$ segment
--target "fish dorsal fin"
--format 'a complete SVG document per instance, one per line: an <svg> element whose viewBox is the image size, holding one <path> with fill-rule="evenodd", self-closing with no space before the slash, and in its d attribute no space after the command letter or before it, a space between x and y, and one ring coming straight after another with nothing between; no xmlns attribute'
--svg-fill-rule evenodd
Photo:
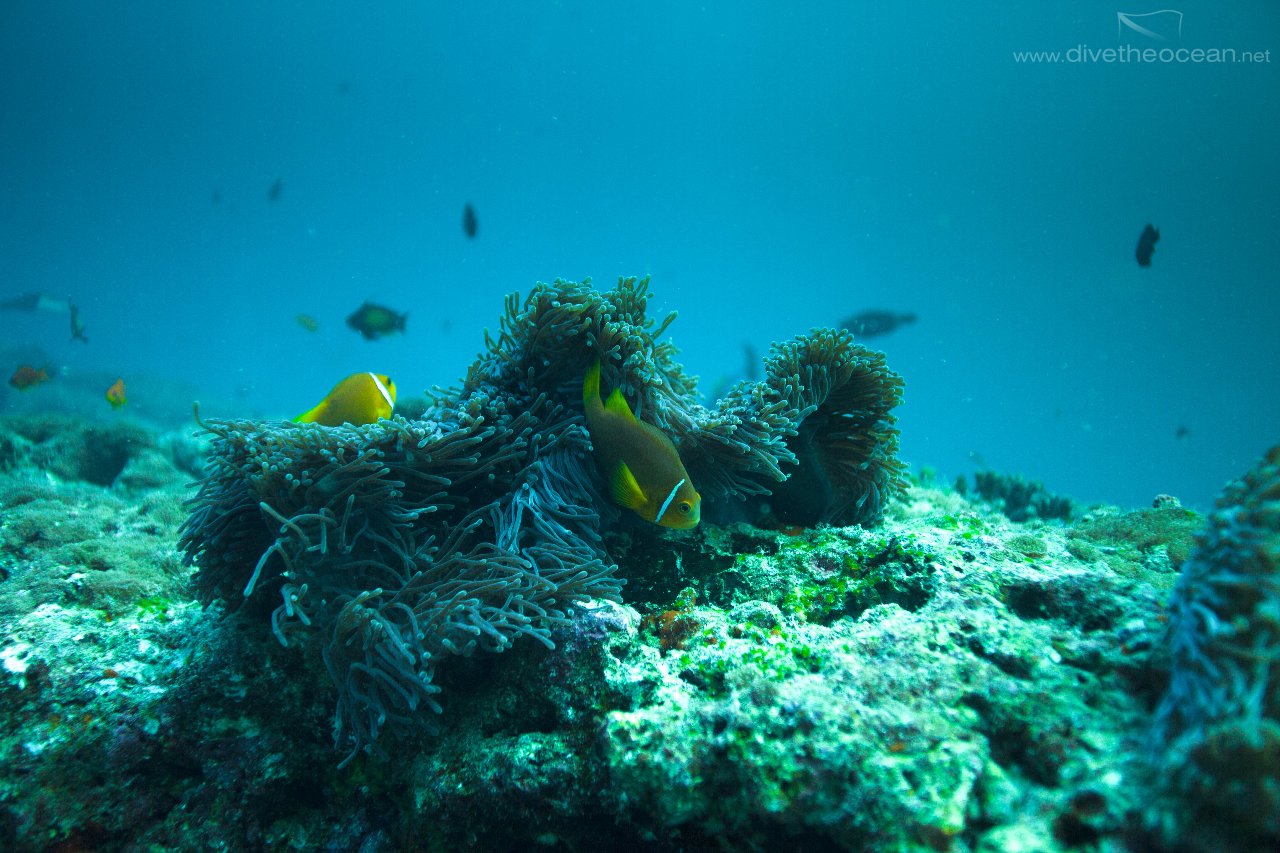
<svg viewBox="0 0 1280 853"><path fill-rule="evenodd" d="M630 422L635 422L636 419L629 406L620 388L615 388L606 400L605 407L606 411L616 416L621 417Z"/></svg>
<svg viewBox="0 0 1280 853"><path fill-rule="evenodd" d="M599 387L600 381L600 361L598 357L593 360L584 377L583 392L584 409L588 410L601 406Z"/></svg>
<svg viewBox="0 0 1280 853"><path fill-rule="evenodd" d="M634 510L641 508L647 502L643 491L626 463L620 461L614 469L611 475L609 484L612 497L618 505Z"/></svg>
<svg viewBox="0 0 1280 853"><path fill-rule="evenodd" d="M307 423L317 421L327 404L327 399L316 406L292 420L297 423Z"/></svg>

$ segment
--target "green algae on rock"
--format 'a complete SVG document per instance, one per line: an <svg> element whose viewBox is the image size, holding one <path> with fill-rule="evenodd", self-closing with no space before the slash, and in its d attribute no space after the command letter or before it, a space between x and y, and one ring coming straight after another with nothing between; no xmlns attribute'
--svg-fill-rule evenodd
<svg viewBox="0 0 1280 853"><path fill-rule="evenodd" d="M0 474L5 485L0 491L0 576L12 580L0 602L0 617L16 617L39 605L82 606L110 613L130 610L133 601L150 596L185 597L188 574L171 534L184 513L186 475L173 464L172 457L160 450L154 433L142 424L87 425L64 415L0 417L0 447L8 448ZM145 478L129 474L146 468Z"/></svg>
<svg viewBox="0 0 1280 853"><path fill-rule="evenodd" d="M1181 567L1194 545L1194 536L1205 521L1199 513L1174 504L1121 512L1105 508L1090 512L1072 527L1068 544L1071 553L1084 561L1103 560L1119 574L1147 579L1155 585L1171 588Z"/></svg>

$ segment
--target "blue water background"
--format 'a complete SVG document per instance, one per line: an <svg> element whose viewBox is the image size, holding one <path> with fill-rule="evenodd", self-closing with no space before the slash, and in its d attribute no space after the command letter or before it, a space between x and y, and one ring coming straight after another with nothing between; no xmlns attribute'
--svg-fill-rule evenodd
<svg viewBox="0 0 1280 853"><path fill-rule="evenodd" d="M391 373L404 395L457 381L497 322L505 294L550 279L652 274L657 314L680 310L671 334L705 391L742 374L743 353L871 307L918 312L918 323L870 341L907 380L900 416L905 460L952 476L985 467L1022 472L1075 497L1143 506L1162 491L1201 507L1280 436L1280 3L1181 2L1182 32L1163 44L1118 26L1116 11L1154 11L1106 2L921 4L685 2L107 3L7 0L0 12L0 299L35 290L69 296L80 304L91 344L69 343L66 317L0 312L5 379L21 357L48 361L56 382L20 395L5 386L0 412L51 406L56 383L100 389L118 374L133 388L127 414L183 419L188 407L145 390L169 379L206 400L206 414L291 416L312 406L335 381L358 369ZM1014 52L1126 45L1271 51L1267 64L1016 62ZM409 312L407 335L368 343L342 322L366 298ZM1150 269L1134 263L1134 243L1148 220L1163 233ZM467 241L459 221L468 201L479 214L479 236ZM314 335L295 324L298 312L320 320Z"/></svg>

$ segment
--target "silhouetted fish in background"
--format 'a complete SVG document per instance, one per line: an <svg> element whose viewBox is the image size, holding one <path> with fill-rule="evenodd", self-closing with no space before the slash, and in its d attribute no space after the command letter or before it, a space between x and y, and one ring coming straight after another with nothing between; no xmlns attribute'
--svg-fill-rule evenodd
<svg viewBox="0 0 1280 853"><path fill-rule="evenodd" d="M849 317L842 321L840 325L852 332L859 338L867 338L891 333L900 326L913 323L917 320L917 315L913 313L898 313L881 310L870 310Z"/></svg>
<svg viewBox="0 0 1280 853"><path fill-rule="evenodd" d="M346 325L357 331L367 340L373 340L390 333L404 331L408 313L401 314L387 307L370 302L366 302L346 319Z"/></svg>
<svg viewBox="0 0 1280 853"><path fill-rule="evenodd" d="M77 340L87 344L88 340L85 334L85 327L80 320L78 307L74 303L69 303L71 340L73 342Z"/></svg>
<svg viewBox="0 0 1280 853"><path fill-rule="evenodd" d="M744 352L744 376L749 381L754 381L758 379L760 365L760 361L757 353L753 345L749 342L744 342L743 346Z"/></svg>
<svg viewBox="0 0 1280 853"><path fill-rule="evenodd" d="M462 224L463 230L468 239L473 239L476 237L478 230L478 220L473 206L468 202L464 208L462 220Z"/></svg>
<svg viewBox="0 0 1280 853"><path fill-rule="evenodd" d="M70 319L71 341L77 340L88 343L85 333L85 327L80 320L79 309L69 299L42 293L29 293L0 302L0 310L9 310L46 313L69 313Z"/></svg>
<svg viewBox="0 0 1280 853"><path fill-rule="evenodd" d="M1144 267L1149 267L1156 242L1160 239L1160 233L1152 224L1148 223L1141 233L1135 252L1136 259L1139 266Z"/></svg>
<svg viewBox="0 0 1280 853"><path fill-rule="evenodd" d="M269 187L267 193L267 200L273 203L278 201L282 195L283 187L283 183L281 178L277 178Z"/></svg>
<svg viewBox="0 0 1280 853"><path fill-rule="evenodd" d="M0 310L11 310L33 312L56 313L71 312L72 306L68 299L44 293L29 293L0 302Z"/></svg>

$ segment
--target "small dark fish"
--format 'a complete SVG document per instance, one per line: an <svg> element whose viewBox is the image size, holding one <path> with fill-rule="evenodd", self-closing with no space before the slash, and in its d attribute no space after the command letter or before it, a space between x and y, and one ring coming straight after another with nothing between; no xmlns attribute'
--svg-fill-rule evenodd
<svg viewBox="0 0 1280 853"><path fill-rule="evenodd" d="M319 322L313 317L309 315L300 313L296 316L295 320L300 327L309 332L313 333L319 330Z"/></svg>
<svg viewBox="0 0 1280 853"><path fill-rule="evenodd" d="M282 195L283 187L283 183L281 178L277 178L270 186L267 192L267 197L268 201L273 203L278 201Z"/></svg>
<svg viewBox="0 0 1280 853"><path fill-rule="evenodd" d="M468 202L464 208L462 219L462 225L464 233L469 239L474 239L478 231L478 219L474 207Z"/></svg>
<svg viewBox="0 0 1280 853"><path fill-rule="evenodd" d="M917 320L917 315L913 313L898 313L881 310L870 310L849 317L842 321L841 326L849 330L862 339L891 333L900 326L912 323Z"/></svg>
<svg viewBox="0 0 1280 853"><path fill-rule="evenodd" d="M1190 434L1190 430L1184 425L1179 425L1175 431L1175 439L1182 439L1187 438Z"/></svg>
<svg viewBox="0 0 1280 853"><path fill-rule="evenodd" d="M1136 247L1135 254L1138 265L1142 267L1149 267L1156 242L1160 239L1160 231L1148 222L1141 233Z"/></svg>
<svg viewBox="0 0 1280 853"><path fill-rule="evenodd" d="M85 334L85 327L79 317L79 310L77 306L69 303L70 318L71 342L78 340L87 344L88 340Z"/></svg>
<svg viewBox="0 0 1280 853"><path fill-rule="evenodd" d="M35 368L29 365L20 365L9 380L9 384L21 391L25 391L31 388L48 381L50 377L46 368Z"/></svg>
<svg viewBox="0 0 1280 853"><path fill-rule="evenodd" d="M747 380L752 381L758 379L760 363L757 352L750 342L744 342L743 346L744 350L744 375Z"/></svg>
<svg viewBox="0 0 1280 853"><path fill-rule="evenodd" d="M359 332L366 340L373 340L388 334L404 331L408 313L401 314L387 307L370 302L366 302L346 319L346 325Z"/></svg>

